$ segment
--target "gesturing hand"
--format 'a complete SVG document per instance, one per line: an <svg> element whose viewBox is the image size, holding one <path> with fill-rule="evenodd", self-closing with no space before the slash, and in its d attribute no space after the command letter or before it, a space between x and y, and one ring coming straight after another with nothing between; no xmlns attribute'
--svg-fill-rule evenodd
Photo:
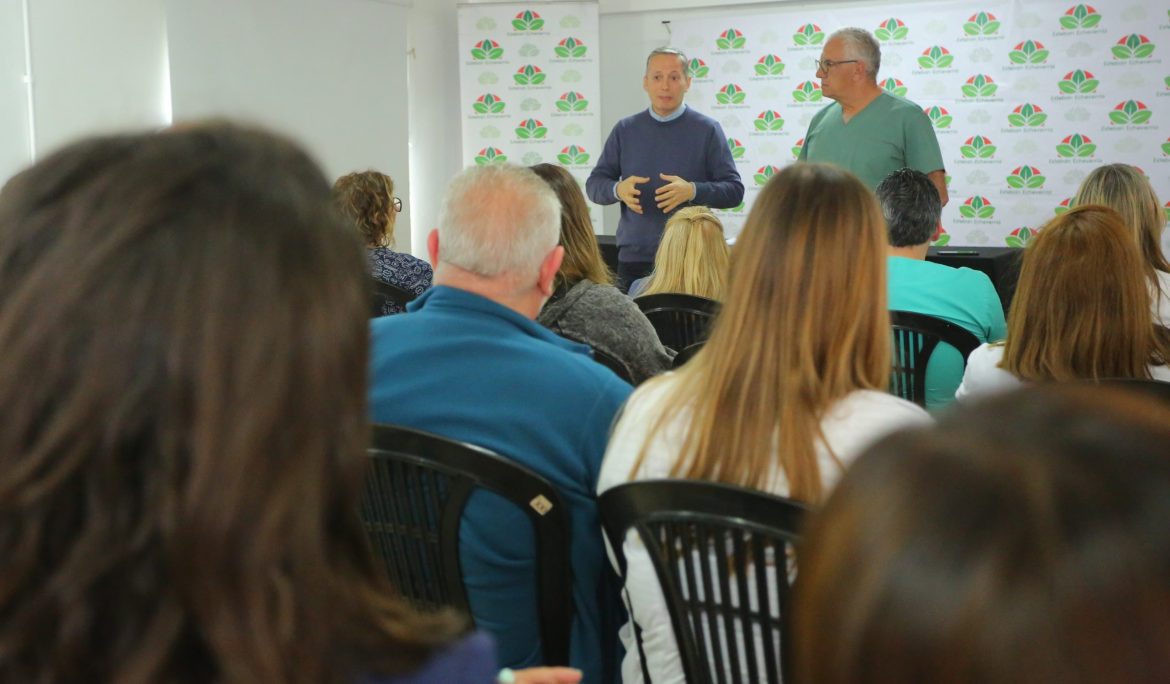
<svg viewBox="0 0 1170 684"><path fill-rule="evenodd" d="M643 213L640 203L640 198L641 191L636 188L637 184L645 183L651 180L647 177L633 176L629 176L618 183L616 192L617 198L633 211L639 214Z"/></svg>
<svg viewBox="0 0 1170 684"><path fill-rule="evenodd" d="M662 173L659 177L669 182L657 189L655 197L658 208L665 213L669 213L682 204L694 198L695 194L695 189L693 185L680 177Z"/></svg>

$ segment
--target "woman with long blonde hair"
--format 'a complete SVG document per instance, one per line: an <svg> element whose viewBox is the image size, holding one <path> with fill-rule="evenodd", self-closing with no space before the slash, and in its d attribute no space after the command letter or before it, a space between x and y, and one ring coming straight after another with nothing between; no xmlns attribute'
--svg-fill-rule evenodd
<svg viewBox="0 0 1170 684"><path fill-rule="evenodd" d="M653 273L632 283L629 292L631 297L661 293L680 293L700 296L719 301L723 299L729 264L729 250L721 220L706 206L691 206L680 209L668 219L656 254Z"/></svg>
<svg viewBox="0 0 1170 684"><path fill-rule="evenodd" d="M1025 252L1018 285L1007 321L1007 336L1005 342L982 345L972 352L955 398L961 399L1011 389L1025 382L1092 380L1111 378L1152 378L1170 381L1170 369L1164 364L1165 352L1149 307L1149 284L1138 245L1118 213L1102 205L1081 205L1054 219L1041 228Z"/></svg>
<svg viewBox="0 0 1170 684"><path fill-rule="evenodd" d="M1094 204L1107 206L1118 212L1138 242L1143 260L1143 271L1149 278L1155 322L1165 327L1170 327L1170 263L1162 252L1161 241L1166 223L1166 216L1149 179L1134 167L1126 164L1110 164L1095 169L1081 182L1072 206Z"/></svg>
<svg viewBox="0 0 1170 684"><path fill-rule="evenodd" d="M728 294L706 346L681 369L652 380L634 393L616 426L599 477L599 492L630 480L661 478L700 479L749 487L817 504L851 459L877 437L904 425L929 423L925 410L885 392L890 374L891 340L885 288L885 227L875 197L855 176L832 166L802 163L787 167L764 188L754 205L732 254ZM631 619L639 627L648 670L655 684L684 681L665 601L645 550L634 532L624 543L628 566L626 584ZM643 681L639 651L628 628L622 631L627 654L622 670L626 683Z"/></svg>

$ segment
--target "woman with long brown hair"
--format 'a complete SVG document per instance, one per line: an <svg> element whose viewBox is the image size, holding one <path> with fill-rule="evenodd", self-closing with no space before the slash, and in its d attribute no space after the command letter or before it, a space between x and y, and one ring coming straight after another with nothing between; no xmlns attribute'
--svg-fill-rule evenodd
<svg viewBox="0 0 1170 684"><path fill-rule="evenodd" d="M721 220L706 206L689 206L678 210L667 220L656 255L652 274L633 282L628 290L631 297L662 293L678 293L695 295L718 301L723 299L729 266L730 252Z"/></svg>
<svg viewBox="0 0 1170 684"><path fill-rule="evenodd" d="M1080 205L1055 218L1041 228L1025 252L1018 285L1007 321L1007 336L1004 342L983 344L970 354L964 376L955 396L960 400L1014 388L1025 382L1144 378L1170 380L1170 369L1165 364L1165 346L1154 325L1150 304L1149 285L1138 244L1115 210L1099 205Z"/></svg>
<svg viewBox="0 0 1170 684"><path fill-rule="evenodd" d="M1149 279L1155 322L1170 329L1170 262L1162 252L1161 242L1166 223L1166 217L1161 204L1148 178L1136 168L1126 164L1109 164L1095 169L1083 180L1074 199L1073 206L1093 204L1108 206L1119 213L1139 245L1143 263L1143 270Z"/></svg>
<svg viewBox="0 0 1170 684"><path fill-rule="evenodd" d="M564 247L564 258L554 282L554 292L538 315L537 322L562 336L587 345L618 360L626 367L635 385L671 367L673 356L661 343L653 327L638 307L612 284L612 278L602 258L583 193L574 177L563 167L551 164L538 164L530 168L556 192L561 204L560 244Z"/></svg>
<svg viewBox="0 0 1170 684"><path fill-rule="evenodd" d="M599 492L630 480L661 478L700 479L749 487L818 504L851 459L877 437L904 425L930 422L925 410L885 392L890 373L891 336L885 298L885 239L882 215L873 194L848 172L826 165L800 163L785 168L759 194L733 252L728 294L705 348L679 370L654 379L634 393L615 428L599 477ZM684 681L665 601L648 557L635 532L624 543L628 566L626 589L632 621L640 628L647 668L654 683ZM639 652L628 625L623 631L627 653L622 672L627 683L643 681Z"/></svg>
<svg viewBox="0 0 1170 684"><path fill-rule="evenodd" d="M354 683L359 681L432 682L454 671L466 681L489 682L493 654L481 637L451 644L466 626L452 615L418 616L402 603L373 564L357 510L365 463L368 332L362 246L330 205L329 187L319 168L297 146L267 133L213 124L166 132L95 139L71 145L16 176L0 192L0 517L0 682Z"/></svg>

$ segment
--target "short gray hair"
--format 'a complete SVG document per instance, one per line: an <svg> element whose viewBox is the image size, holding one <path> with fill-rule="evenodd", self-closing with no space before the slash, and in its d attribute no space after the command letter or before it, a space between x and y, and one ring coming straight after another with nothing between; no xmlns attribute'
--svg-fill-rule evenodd
<svg viewBox="0 0 1170 684"><path fill-rule="evenodd" d="M535 278L544 259L559 242L561 208L559 199L549 185L529 169L511 164L489 164L464 170L452 182L443 200L438 221L440 260L480 276L493 277L508 275Z"/></svg>
<svg viewBox="0 0 1170 684"><path fill-rule="evenodd" d="M829 41L839 38L844 42L846 51L848 57L862 61L866 66L866 74L875 79L880 68L881 56L879 43L873 35L865 29L853 27L846 27L835 32L829 37Z"/></svg>
<svg viewBox="0 0 1170 684"><path fill-rule="evenodd" d="M653 49L647 57L645 70L648 74L649 64L652 58L656 56L665 55L675 56L680 60L684 76L690 76L689 69L689 60L685 54L679 49L664 46Z"/></svg>
<svg viewBox="0 0 1170 684"><path fill-rule="evenodd" d="M942 208L941 199L936 186L925 173L909 168L901 168L882 180L875 191L887 223L889 245L893 247L911 247L930 242L938 226Z"/></svg>

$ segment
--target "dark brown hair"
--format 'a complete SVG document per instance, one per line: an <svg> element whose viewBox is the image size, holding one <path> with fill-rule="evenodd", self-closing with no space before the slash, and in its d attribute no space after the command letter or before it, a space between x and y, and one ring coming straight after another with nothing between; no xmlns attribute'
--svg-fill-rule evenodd
<svg viewBox="0 0 1170 684"><path fill-rule="evenodd" d="M933 428L898 434L877 445L853 464L807 532L799 557L793 613L797 681L801 684L1007 684L1026 681L1038 684L1138 684L1170 681L1170 538L1165 529L1170 516L1170 409L1155 399L1094 385L1035 386L954 411Z"/></svg>
<svg viewBox="0 0 1170 684"><path fill-rule="evenodd" d="M344 216L350 220L359 230L367 247L393 246L393 225L396 212L393 207L394 183L390 177L377 171L369 170L362 172L354 172L338 178L333 185L332 192L333 201Z"/></svg>
<svg viewBox="0 0 1170 684"><path fill-rule="evenodd" d="M612 284L612 276L603 260L583 193L575 178L564 168L553 164L543 163L529 167L554 190L561 204L560 244L564 247L564 257L555 281L556 288L566 285L572 286L583 278L602 285Z"/></svg>
<svg viewBox="0 0 1170 684"><path fill-rule="evenodd" d="M0 530L0 682L350 682L363 673L398 673L415 667L453 630L449 624L413 618L375 571L357 512L366 444L365 390L368 337L363 253L352 229L344 225L330 204L328 183L314 163L293 144L264 133L218 124L161 133L93 139L67 147L13 178L0 193Z"/></svg>

